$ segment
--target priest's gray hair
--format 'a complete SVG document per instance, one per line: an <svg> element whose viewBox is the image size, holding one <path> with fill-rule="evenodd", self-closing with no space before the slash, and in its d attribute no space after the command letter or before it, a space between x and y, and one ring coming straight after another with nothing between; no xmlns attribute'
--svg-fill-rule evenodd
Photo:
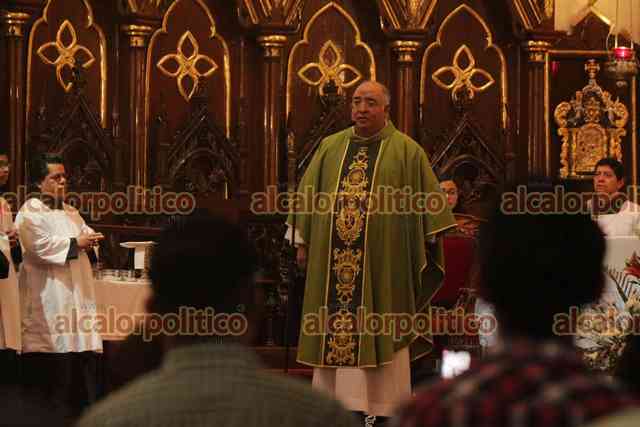
<svg viewBox="0 0 640 427"><path fill-rule="evenodd" d="M391 102L391 97L389 89L383 84L380 84L381 87L383 92L383 96L385 101L385 106L389 106Z"/></svg>
<svg viewBox="0 0 640 427"><path fill-rule="evenodd" d="M390 105L391 101L391 97L390 92L386 85L383 84L377 81L371 80L367 80L359 84L358 87L368 83L373 84L379 87L382 91L383 95L384 105L385 107Z"/></svg>

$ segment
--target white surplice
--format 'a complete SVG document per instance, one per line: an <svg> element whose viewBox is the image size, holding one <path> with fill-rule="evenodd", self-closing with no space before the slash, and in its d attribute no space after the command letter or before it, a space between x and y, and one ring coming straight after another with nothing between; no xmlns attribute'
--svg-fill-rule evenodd
<svg viewBox="0 0 640 427"><path fill-rule="evenodd" d="M80 234L94 232L86 224L75 208L65 204L62 209L51 209L38 199L32 198L27 201L20 210L16 218L16 224L23 249L23 262L20 270L19 279L22 310L22 340L23 352L49 352L60 353L102 350L102 342L98 324L95 320L96 311L94 281L90 263L84 250L78 250L78 259L66 260L70 245L70 238L77 238Z"/></svg>
<svg viewBox="0 0 640 427"><path fill-rule="evenodd" d="M7 279L0 279L0 349L12 349L19 352L21 348L20 303L17 275L12 261L10 243L6 233L14 228L11 208L4 198L0 197L0 250L9 262L9 270Z"/></svg>
<svg viewBox="0 0 640 427"><path fill-rule="evenodd" d="M640 237L640 205L633 203L629 201L625 201L619 212L615 214L593 215L594 219L596 220L602 231L608 238L615 237L626 237L633 236Z"/></svg>

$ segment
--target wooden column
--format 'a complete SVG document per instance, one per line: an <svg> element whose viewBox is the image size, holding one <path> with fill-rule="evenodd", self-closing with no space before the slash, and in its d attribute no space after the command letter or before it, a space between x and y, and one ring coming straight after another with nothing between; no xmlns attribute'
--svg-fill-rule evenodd
<svg viewBox="0 0 640 427"><path fill-rule="evenodd" d="M395 112L394 123L399 130L410 136L415 136L416 96L417 94L415 62L417 49L420 47L420 42L404 40L399 40L391 43L392 50L396 53L394 72L394 79L395 83L392 93L392 103L395 107Z"/></svg>
<svg viewBox="0 0 640 427"><path fill-rule="evenodd" d="M145 74L147 47L148 38L153 29L144 25L125 25L120 28L128 36L129 44L129 67L128 71L129 89L129 142L130 146L129 175L130 182L134 185L148 188L149 149L145 131L145 111L144 98L146 87L146 78Z"/></svg>
<svg viewBox="0 0 640 427"><path fill-rule="evenodd" d="M550 42L534 40L523 43L523 47L527 55L526 71L527 75L525 96L526 100L526 112L523 116L524 126L527 130L528 170L529 176L552 177L552 161L550 152L549 129L549 88L548 75Z"/></svg>
<svg viewBox="0 0 640 427"><path fill-rule="evenodd" d="M3 88L7 95L5 99L7 103L6 110L7 114L6 127L0 135L6 141L8 154L11 164L11 171L9 181L9 191L16 192L18 186L25 182L24 153L23 149L25 145L25 94L24 67L25 61L24 54L25 50L24 29L25 23L30 17L28 13L1 11L0 18L5 46L7 69L2 71L6 73L7 88Z"/></svg>
<svg viewBox="0 0 640 427"><path fill-rule="evenodd" d="M262 86L263 99L264 101L262 118L263 162L263 182L264 188L279 184L279 158L278 141L282 108L282 94L284 90L282 72L283 60L282 55L284 45L288 38L283 35L266 35L258 37L258 42L263 49L263 53L261 65L261 73L263 77Z"/></svg>

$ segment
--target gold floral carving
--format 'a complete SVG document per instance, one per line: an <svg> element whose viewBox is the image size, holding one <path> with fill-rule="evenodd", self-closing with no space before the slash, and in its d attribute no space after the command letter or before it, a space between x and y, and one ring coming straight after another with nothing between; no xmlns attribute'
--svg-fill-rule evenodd
<svg viewBox="0 0 640 427"><path fill-rule="evenodd" d="M176 53L164 55L158 62L157 66L163 74L176 79L178 90L184 99L189 101L198 88L199 80L210 76L217 70L218 66L213 59L208 56L199 53L200 48L198 42L190 31L186 31L181 37L178 42ZM184 81L187 77L193 82L191 90L187 92L184 85ZM177 70L171 71L166 67L171 60L177 62ZM187 42L191 44L192 52L189 56L185 51ZM204 64L205 69L201 72L198 68L199 63Z"/></svg>
<svg viewBox="0 0 640 427"><path fill-rule="evenodd" d="M498 55L500 63L499 79L500 91L501 113L501 122L503 130L508 128L508 116L507 112L508 98L508 90L507 81L508 81L506 57L500 47L494 43L493 36L489 26L482 16L472 8L466 4L461 4L450 13L445 18L440 25L436 36L436 40L429 45L423 54L421 64L420 95L420 105L426 106L428 102L426 95L428 91L427 84L427 80L429 77L428 67L432 52L436 49L441 49L444 45L444 32L449 28L449 24L460 15L467 14L474 20L481 25L484 31L483 40L486 40L485 52L493 51ZM421 122L424 118L420 117Z"/></svg>
<svg viewBox="0 0 640 427"><path fill-rule="evenodd" d="M554 116L558 129L558 134L562 139L560 158L561 167L559 174L561 178L574 178L590 174L598 160L603 157L612 157L622 162L622 147L621 138L626 135L625 127L628 121L629 115L627 107L618 100L613 100L610 93L602 89L595 79L600 68L594 59L587 61L585 69L589 76L589 83L582 90L577 92L571 101L561 103L555 108Z"/></svg>
<svg viewBox="0 0 640 427"><path fill-rule="evenodd" d="M387 0L381 0L380 3L384 18L387 18L393 29L397 30L404 29L425 29L438 1L436 0L403 0L399 1Z"/></svg>
<svg viewBox="0 0 640 427"><path fill-rule="evenodd" d="M296 20L300 18L301 12L304 5L303 0L241 0L240 7L246 11L252 24L256 25L260 23L273 22L275 16L281 17L283 25L292 25Z"/></svg>
<svg viewBox="0 0 640 427"><path fill-rule="evenodd" d="M459 47L454 56L452 65L442 67L435 71L432 77L437 86L445 90L451 91L452 100L457 100L461 90L466 90L468 99L473 99L477 93L483 92L494 84L495 80L490 73L480 68L476 68L476 62L471 50L464 44ZM448 83L442 80L449 73L454 78ZM463 67L462 62L463 56L466 56L467 65ZM474 83L474 79L480 77L479 84Z"/></svg>
<svg viewBox="0 0 640 427"><path fill-rule="evenodd" d="M56 36L56 40L45 43L37 49L37 54L44 63L55 67L57 79L66 92L70 91L74 82L65 82L62 74L63 68L68 67L71 69L76 66L77 59L75 55L79 52L84 53L88 58L80 65L85 69L90 67L95 62L95 57L89 49L82 45L78 44L78 39L75 29L69 20L65 20L58 29ZM46 50L55 50L57 54L56 58L50 59L47 55ZM69 43L65 44L63 38L65 35L70 38Z"/></svg>
<svg viewBox="0 0 640 427"><path fill-rule="evenodd" d="M231 130L231 62L230 51L227 42L216 30L216 23L209 8L204 0L175 0L168 8L163 18L161 27L156 30L151 36L146 55L146 63L151 65L146 67L145 106L145 122L150 124L151 116L151 94L155 92L154 86L156 82L152 75L156 68L152 66L154 57L160 49L163 55L166 51L158 46L159 41L173 31L169 26L169 21L174 22L179 6L188 3L196 7L193 13L197 13L208 21L208 37L203 34L208 46L219 45L219 51L222 57L222 64L218 63L223 79L223 89L216 94L216 99L223 99L219 102L224 105L225 131L226 136L230 138ZM149 142L149 127L144 127L145 136L144 140Z"/></svg>
<svg viewBox="0 0 640 427"><path fill-rule="evenodd" d="M320 95L324 95L324 87L327 83L332 82L337 86L339 94L343 92L343 90L353 86L359 82L363 77L362 73L358 69L351 65L344 63L343 55L340 49L332 40L327 40L319 51L318 62L310 62L300 68L297 74L307 85L318 87ZM312 75L314 71L320 74L315 80ZM346 76L350 72L354 76Z"/></svg>

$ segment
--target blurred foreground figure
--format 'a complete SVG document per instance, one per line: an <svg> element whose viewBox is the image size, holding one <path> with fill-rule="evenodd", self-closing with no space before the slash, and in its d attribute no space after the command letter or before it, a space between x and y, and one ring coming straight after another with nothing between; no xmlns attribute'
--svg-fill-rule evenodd
<svg viewBox="0 0 640 427"><path fill-rule="evenodd" d="M221 425L230 427L261 426L324 426L328 423L338 426L351 426L356 421L339 404L313 391L306 385L267 373L250 350L240 344L250 341L252 332L245 313L254 313L252 281L256 265L256 256L243 230L221 219L193 218L168 228L161 235L152 257L150 273L153 293L147 307L158 322L152 333L161 333L164 355L161 367L139 378L96 405L81 419L79 426L212 426ZM213 316L223 316L228 321L215 321Z"/></svg>
<svg viewBox="0 0 640 427"><path fill-rule="evenodd" d="M599 227L589 217L559 213L552 215L509 214L497 209L481 233L479 254L481 258L480 295L495 307L497 318L500 324L501 340L493 353L466 372L450 380L441 380L426 387L400 412L397 421L400 427L455 426L516 426L520 427L579 426L591 420L638 404L638 400L617 382L588 371L572 345L573 336L567 324L569 309L597 300L602 292L604 279L602 270L605 242ZM551 186L529 186L528 191L554 191Z"/></svg>

